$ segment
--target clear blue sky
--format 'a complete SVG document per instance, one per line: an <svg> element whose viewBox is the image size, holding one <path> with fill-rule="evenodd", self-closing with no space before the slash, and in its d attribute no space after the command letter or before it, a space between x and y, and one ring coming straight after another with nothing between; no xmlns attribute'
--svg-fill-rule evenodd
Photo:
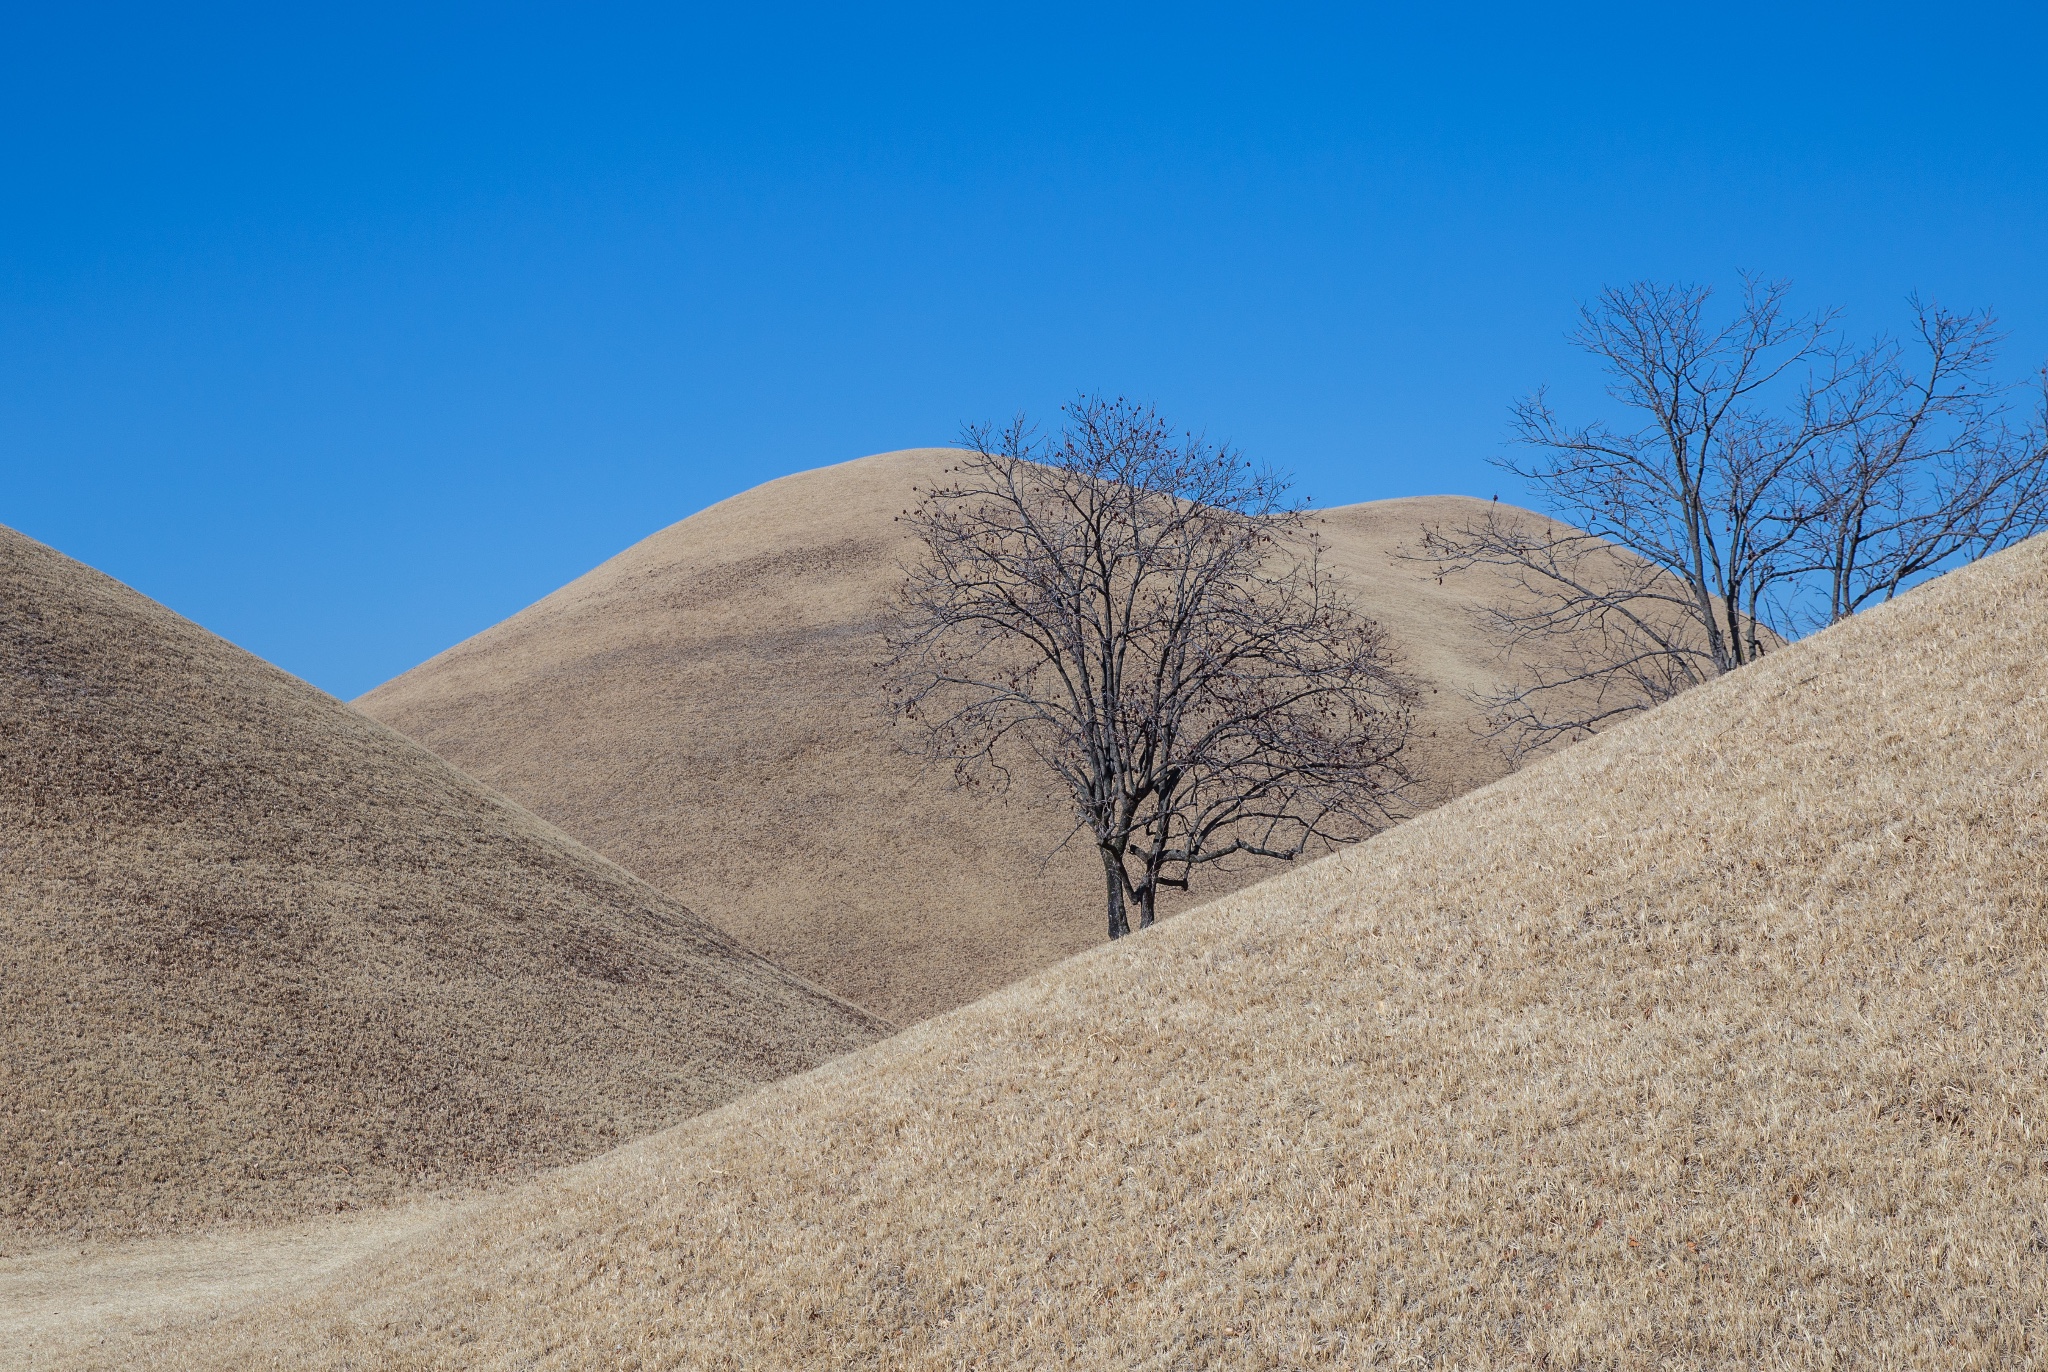
<svg viewBox="0 0 2048 1372"><path fill-rule="evenodd" d="M668 522L769 477L889 448L950 441L962 421L1048 411L1080 388L1127 393L1294 471L1318 505L1437 490L1493 494L1507 402L1544 381L1575 405L1598 389L1560 339L1578 299L1634 276L1729 282L1740 267L1793 278L1803 304L1841 303L1860 331L1901 325L1907 292L2001 311L2017 376L2048 354L2048 5L2004 6L1159 7L958 6L881 11L582 7L8 6L0 56L0 516L340 696L351 696L508 614Z"/></svg>

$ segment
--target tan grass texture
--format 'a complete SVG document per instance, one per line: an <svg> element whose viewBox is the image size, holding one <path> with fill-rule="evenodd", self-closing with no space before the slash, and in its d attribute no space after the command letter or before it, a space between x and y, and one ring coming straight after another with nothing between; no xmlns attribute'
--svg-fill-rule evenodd
<svg viewBox="0 0 2048 1372"><path fill-rule="evenodd" d="M1067 845L1072 807L1025 779L1008 798L950 790L946 774L922 774L886 711L879 660L884 606L915 546L894 519L958 454L931 448L885 454L768 482L657 533L528 609L366 695L357 704L669 893L796 972L901 1024L953 1007L1104 939L1100 864L1084 841ZM1384 623L1426 695L1413 760L1426 779L1413 799L1426 806L1501 774L1501 757L1476 735L1462 690L1491 684L1496 652L1468 612L1482 577L1440 586L1426 566L1390 557L1429 521L1460 522L1486 503L1448 497L1380 502L1327 512L1319 528L1365 609ZM1198 876L1195 898L1211 896L1276 870L1268 862Z"/></svg>
<svg viewBox="0 0 2048 1372"><path fill-rule="evenodd" d="M162 1231L214 1220L263 1220L369 1204L412 1191L487 1181L581 1158L873 1039L886 1027L747 951L676 903L374 722L47 547L0 528L0 1256L35 1238Z"/></svg>
<svg viewBox="0 0 2048 1372"><path fill-rule="evenodd" d="M1870 613L1342 854L1272 880L518 1193L418 1247L370 1264L296 1301L136 1348L137 1365L466 1368L1133 1367L2006 1367L2040 1364L2048 1334L2048 794L2048 540L2036 540Z"/></svg>

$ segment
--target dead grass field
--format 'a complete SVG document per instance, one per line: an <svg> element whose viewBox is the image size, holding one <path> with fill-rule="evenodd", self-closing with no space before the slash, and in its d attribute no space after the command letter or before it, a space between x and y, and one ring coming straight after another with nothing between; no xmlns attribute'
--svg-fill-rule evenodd
<svg viewBox="0 0 2048 1372"><path fill-rule="evenodd" d="M438 1233L258 1310L165 1333L122 1350L132 1366L368 1368L1225 1367L2004 1367L2041 1364L2048 1341L2048 777L2048 541L2035 539L1328 860L1291 872L599 1159L541 1180Z"/></svg>
<svg viewBox="0 0 2048 1372"><path fill-rule="evenodd" d="M464 1205L478 1202L474 1195L458 1200L443 1198L272 1226L244 1227L111 1242L61 1243L0 1257L0 1367L35 1367L50 1357L74 1358L138 1331L146 1331L183 1316L217 1318L339 1270L404 1240L446 1224Z"/></svg>
<svg viewBox="0 0 2048 1372"><path fill-rule="evenodd" d="M888 1026L771 965L671 900L383 727L41 544L0 528L0 1259L58 1236L97 1239L334 1212L449 1187L501 1182L592 1154L878 1037Z"/></svg>
<svg viewBox="0 0 2048 1372"><path fill-rule="evenodd" d="M656 534L516 616L366 695L358 705L567 831L803 976L902 1024L954 1007L1103 939L1099 861L1079 845L1054 853L1070 828L1070 805L1043 793L959 794L899 750L877 669L883 608L914 548L894 518L957 454L928 448L880 455L768 482ZM1320 529L1366 610L1382 621L1427 693L1413 759L1426 777L1415 803L1429 806L1501 774L1500 756L1475 736L1462 690L1492 683L1495 648L1477 632L1468 607L1490 584L1477 578L1440 586L1427 567L1391 558L1428 521L1459 521L1487 506L1460 496L1380 502L1325 512ZM1195 898L1211 896L1277 870L1269 862L1199 876Z"/></svg>

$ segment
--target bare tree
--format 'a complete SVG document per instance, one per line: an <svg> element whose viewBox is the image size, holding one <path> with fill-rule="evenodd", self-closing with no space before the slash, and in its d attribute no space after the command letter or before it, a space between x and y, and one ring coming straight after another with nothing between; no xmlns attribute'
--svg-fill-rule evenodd
<svg viewBox="0 0 2048 1372"><path fill-rule="evenodd" d="M1855 361L1862 377L1836 441L1817 451L1804 474L1810 518L1798 530L1799 574L1815 577L1818 591L1807 617L1831 624L1874 602L1883 601L1932 571L1997 550L2048 526L2048 460L2043 460L2048 403L2029 429L2014 431L2001 389L1989 377L1999 339L1991 313L1956 314L1911 300L1925 370L1913 371L1901 346L1881 338Z"/></svg>
<svg viewBox="0 0 2048 1372"><path fill-rule="evenodd" d="M1628 555L1597 534L1498 508L1461 528L1425 527L1421 556L1436 562L1442 575L1488 567L1507 584L1502 597L1475 610L1502 651L1505 685L1477 700L1486 713L1489 734L1514 763L1557 742L1581 738L1622 717L1647 709L1720 673L1711 635L1701 623L1694 591L1685 581L1646 559Z"/></svg>
<svg viewBox="0 0 2048 1372"><path fill-rule="evenodd" d="M1828 358L1831 317L1788 315L1785 285L1746 279L1739 309L1718 327L1708 322L1709 289L1640 284L1610 289L1585 308L1570 340L1600 361L1610 377L1609 394L1636 418L1633 427L1564 424L1541 392L1514 406L1514 437L1535 456L1499 464L1537 490L1568 523L1537 528L1496 513L1462 530L1425 530L1424 552L1448 573L1486 564L1508 575L1517 594L1486 611L1511 660L1510 686L1488 702L1498 736L1517 752L1588 732L1752 660L1766 647L1759 614L1782 573L1794 526L1784 520L1810 456L1840 422L1839 393L1854 381ZM1816 362L1818 374L1798 376L1788 411L1763 403L1787 377Z"/></svg>
<svg viewBox="0 0 2048 1372"><path fill-rule="evenodd" d="M1786 308L1787 285L1746 278L1732 319L1709 323L1710 289L1644 284L1609 289L1585 308L1570 340L1597 359L1610 376L1609 395L1633 417L1629 426L1564 424L1541 392L1514 407L1514 438L1534 455L1499 462L1535 490L1558 519L1547 524L1496 511L1459 529L1425 529L1422 554L1447 574L1486 565L1507 577L1511 594L1483 611L1509 662L1508 685L1485 700L1496 736L1515 754L1585 734L1754 660L1809 622L1834 620L1955 561L1993 551L2041 528L2048 513L2048 458L2037 432L2016 432L1984 380L1996 339L1989 318L1915 307L1927 366L1916 374L1891 340L1850 349L1834 330L1835 312L1795 317Z"/></svg>
<svg viewBox="0 0 2048 1372"><path fill-rule="evenodd" d="M964 459L906 515L923 548L907 571L889 640L891 689L899 712L918 725L929 758L950 764L962 784L1009 784L1020 765L1064 788L1103 862L1109 937L1153 923L1160 887L1186 889L1192 868L1241 855L1290 860L1314 847L1358 840L1390 822L1408 778L1401 761L1414 693L1398 674L1380 627L1354 610L1323 563L1305 515L1283 503L1285 483L1226 448L1176 434L1150 409L1087 398L1067 407L1062 431L1042 441L1020 420L1001 430L969 429Z"/></svg>

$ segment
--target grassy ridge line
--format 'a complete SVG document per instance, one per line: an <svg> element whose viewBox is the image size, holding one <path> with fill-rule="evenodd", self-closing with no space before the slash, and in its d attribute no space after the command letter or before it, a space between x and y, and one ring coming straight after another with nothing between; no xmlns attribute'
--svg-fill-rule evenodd
<svg viewBox="0 0 2048 1372"><path fill-rule="evenodd" d="M2041 1358L2048 1276L2044 985L2048 850L2042 771L2048 727L2048 541L2036 539L1350 851L1222 900L1126 945L1086 954L983 1002L521 1191L480 1219L249 1317L137 1348L156 1366L714 1367L1370 1364L1418 1356L1456 1364L2006 1366Z"/></svg>

